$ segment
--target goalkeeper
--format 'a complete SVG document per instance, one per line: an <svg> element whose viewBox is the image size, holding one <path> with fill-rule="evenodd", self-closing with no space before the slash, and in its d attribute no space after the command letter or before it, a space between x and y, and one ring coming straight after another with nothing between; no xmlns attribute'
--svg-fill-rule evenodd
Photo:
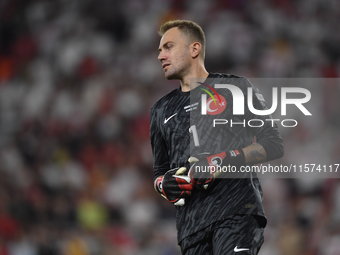
<svg viewBox="0 0 340 255"><path fill-rule="evenodd" d="M232 84L242 91L245 97L251 88L254 108L265 111L267 107L261 94L246 78L228 74L211 73L207 72L204 65L205 51L205 36L200 26L193 22L184 20L168 21L160 27L159 33L161 37L158 58L161 62L166 79L175 79L180 81L180 86L161 98L151 109L150 136L154 162L154 186L156 191L176 207L177 240L183 255L257 254L263 242L263 232L267 221L262 204L263 197L260 183L257 177L249 172L247 176L219 176L214 167L251 165L276 159L283 156L283 143L277 127L267 120L272 116L256 116L246 107L243 116L233 116L233 97L228 89L219 89L218 109L212 109L212 103L206 103L207 116L201 116L201 93L216 84ZM242 123L242 120L259 119L265 124L260 127L245 127L241 125L213 127L211 120L215 117L219 119L231 119L236 123ZM204 78L204 83L196 83L190 87L190 78ZM208 167L209 171L196 171Z"/></svg>

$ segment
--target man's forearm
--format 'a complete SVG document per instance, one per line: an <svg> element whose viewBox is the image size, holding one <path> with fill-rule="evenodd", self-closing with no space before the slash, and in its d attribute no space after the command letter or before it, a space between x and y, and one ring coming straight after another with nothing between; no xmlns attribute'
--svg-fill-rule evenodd
<svg viewBox="0 0 340 255"><path fill-rule="evenodd" d="M249 165L256 164L266 162L266 152L262 145L258 143L254 143L242 149L244 153L246 166L247 165Z"/></svg>

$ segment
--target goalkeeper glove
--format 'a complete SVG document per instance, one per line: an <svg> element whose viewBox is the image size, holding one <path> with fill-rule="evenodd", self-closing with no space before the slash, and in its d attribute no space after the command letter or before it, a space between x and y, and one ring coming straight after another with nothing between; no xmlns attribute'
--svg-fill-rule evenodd
<svg viewBox="0 0 340 255"><path fill-rule="evenodd" d="M188 175L191 179L191 184L197 188L202 190L202 187L207 190L211 186L215 179L223 172L222 169L228 165L235 166L240 166L245 164L245 159L244 154L242 149L238 150L230 150L226 152L222 152L217 154L212 154L214 155L208 153L200 154L197 156L191 156L188 160L191 165Z"/></svg>
<svg viewBox="0 0 340 255"><path fill-rule="evenodd" d="M191 190L193 190L193 187L190 182L190 178L186 175L182 175L186 172L186 167L180 167L182 168L177 168L169 170L162 176L158 177L155 181L155 188L158 193L170 202L177 206L183 206L185 203L185 199L191 197Z"/></svg>

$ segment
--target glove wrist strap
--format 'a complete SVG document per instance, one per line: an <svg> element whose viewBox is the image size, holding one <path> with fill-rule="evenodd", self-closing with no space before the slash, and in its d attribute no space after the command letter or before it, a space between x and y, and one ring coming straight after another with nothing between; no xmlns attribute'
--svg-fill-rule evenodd
<svg viewBox="0 0 340 255"><path fill-rule="evenodd" d="M244 153L242 149L239 149L235 150L230 150L226 152L227 156L226 157L223 161L223 163L228 165L235 166L240 166L245 165L245 157Z"/></svg>
<svg viewBox="0 0 340 255"><path fill-rule="evenodd" d="M160 194L163 194L163 190L162 186L163 182L163 176L158 177L155 181L155 185L154 183L155 190Z"/></svg>

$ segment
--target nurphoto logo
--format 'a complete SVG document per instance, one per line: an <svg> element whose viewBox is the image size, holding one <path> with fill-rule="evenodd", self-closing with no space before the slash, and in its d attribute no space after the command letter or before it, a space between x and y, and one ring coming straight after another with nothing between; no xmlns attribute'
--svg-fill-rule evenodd
<svg viewBox="0 0 340 255"><path fill-rule="evenodd" d="M216 89L227 89L231 92L233 100L232 106L233 108L233 115L245 115L245 96L240 88L231 84L215 84L213 87L203 83L199 83L210 89L215 95L212 95L207 89L201 88L206 94L201 94L201 115L217 115L223 112L227 108L227 103L224 97L217 93ZM294 105L306 116L313 116L304 105L306 103L311 99L311 95L310 91L304 88L294 87L281 87L281 116L287 116L287 105ZM278 94L278 88L273 87L272 92L272 105L270 109L261 110L255 109L253 102L253 88L248 86L247 95L247 104L249 111L255 115L261 116L270 115L275 112L278 106L279 97ZM230 124L230 126L236 125L240 125L246 126L246 124L250 127L260 127L264 125L264 121L260 119L251 119L247 121L245 119L240 122L233 122L233 120L221 119L213 119L213 126L220 125ZM273 127L275 122L280 122L283 127L295 127L299 123L294 119L270 119L272 118L264 120L272 123ZM286 98L289 93L301 94L305 96L301 98ZM258 93L254 93L259 101L264 101L263 96ZM207 100L207 94L211 97Z"/></svg>

